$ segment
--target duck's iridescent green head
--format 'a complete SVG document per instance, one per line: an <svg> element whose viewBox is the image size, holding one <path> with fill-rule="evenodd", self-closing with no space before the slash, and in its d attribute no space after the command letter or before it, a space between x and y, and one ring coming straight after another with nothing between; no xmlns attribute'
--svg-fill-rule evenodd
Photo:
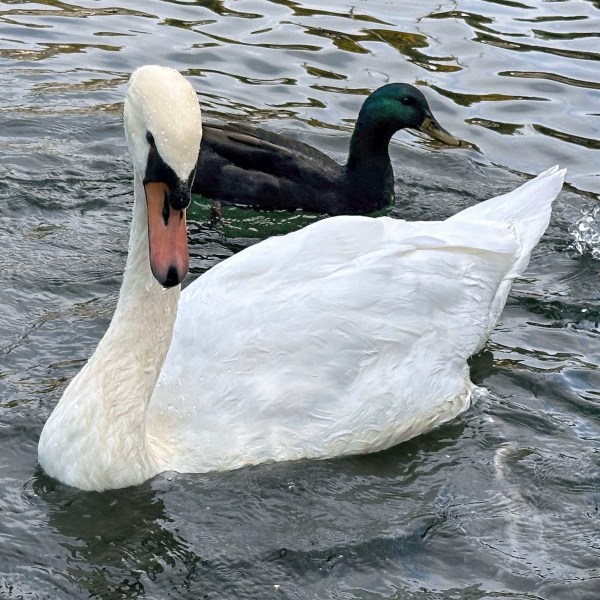
<svg viewBox="0 0 600 600"><path fill-rule="evenodd" d="M416 88L409 84L394 83L383 86L374 91L365 101L360 111L357 123L362 129L371 129L379 132L384 135L391 135L402 128L409 128L417 130L447 144L455 146L460 145L460 140L442 128L434 117L423 94Z"/></svg>

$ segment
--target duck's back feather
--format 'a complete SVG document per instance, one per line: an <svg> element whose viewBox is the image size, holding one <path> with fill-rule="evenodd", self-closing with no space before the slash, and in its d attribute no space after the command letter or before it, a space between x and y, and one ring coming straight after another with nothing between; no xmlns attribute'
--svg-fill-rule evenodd
<svg viewBox="0 0 600 600"><path fill-rule="evenodd" d="M318 212L337 211L335 195L339 193L339 186L343 168L329 157L311 146L261 129L257 129L241 124L231 125L204 125L202 143L193 192L228 203L244 204L269 209L293 210L300 207Z"/></svg>

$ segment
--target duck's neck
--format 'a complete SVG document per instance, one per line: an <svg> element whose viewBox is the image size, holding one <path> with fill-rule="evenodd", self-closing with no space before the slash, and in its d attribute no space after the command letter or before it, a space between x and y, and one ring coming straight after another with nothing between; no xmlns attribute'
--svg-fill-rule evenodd
<svg viewBox="0 0 600 600"><path fill-rule="evenodd" d="M348 169L362 169L364 164L379 165L381 169L390 164L389 153L389 145L391 138L398 129L397 124L389 119L379 118L373 112L367 102L362 108L358 116L350 143L347 165Z"/></svg>
<svg viewBox="0 0 600 600"><path fill-rule="evenodd" d="M119 298L111 324L89 361L69 385L45 427L40 440L40 462L46 471L65 482L84 489L101 489L105 487L120 487L119 482L125 480L129 484L144 480L157 469L156 460L148 443L145 427L146 410L170 344L177 310L179 287L168 290L162 288L151 273L148 251L147 212L143 184L135 175L135 198L128 256Z"/></svg>
<svg viewBox="0 0 600 600"><path fill-rule="evenodd" d="M357 120L350 143L348 159L345 168L346 177L353 195L360 197L361 212L370 212L386 206L393 199L394 185L393 171L389 155L389 145L391 138L397 129L388 123L380 120L374 120L368 113L364 115L362 110Z"/></svg>

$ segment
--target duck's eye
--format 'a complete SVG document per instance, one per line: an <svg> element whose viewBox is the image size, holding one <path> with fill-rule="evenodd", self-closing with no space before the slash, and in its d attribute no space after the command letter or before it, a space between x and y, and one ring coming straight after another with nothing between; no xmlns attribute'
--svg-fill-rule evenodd
<svg viewBox="0 0 600 600"><path fill-rule="evenodd" d="M405 105L410 106L415 104L415 102L413 98L409 96L402 97L401 102L401 103Z"/></svg>
<svg viewBox="0 0 600 600"><path fill-rule="evenodd" d="M147 142L152 146L156 145L155 144L155 140L154 137L151 132L147 131L146 136Z"/></svg>

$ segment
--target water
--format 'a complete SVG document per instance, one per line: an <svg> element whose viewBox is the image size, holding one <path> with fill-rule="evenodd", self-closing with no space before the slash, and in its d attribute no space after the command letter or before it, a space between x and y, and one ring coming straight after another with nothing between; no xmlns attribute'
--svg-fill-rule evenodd
<svg viewBox="0 0 600 600"><path fill-rule="evenodd" d="M0 268L0 598L153 598L520 599L597 599L600 588L600 401L598 197L600 3L587 1L498 0L309 2L284 0L88 2L0 2ZM448 150L406 133L396 136L392 149L398 200L388 213L411 219L443 218L470 204L508 189L558 161L569 168L568 183L558 201L548 233L536 251L527 274L514 287L502 319L484 352L473 364L473 377L490 394L453 422L429 434L377 455L272 465L210 475L164 474L140 487L101 494L79 492L47 478L36 465L36 445L41 428L68 381L88 357L110 321L125 260L131 204L131 167L124 144L120 111L129 72L148 61L172 65L188 75L198 92L206 118L242 119L309 142L342 161L355 116L366 93L389 80L418 83L441 123L469 145ZM208 225L208 202L197 198L191 232L193 277L260 238L306 225L314 216L228 210L221 230Z"/></svg>

